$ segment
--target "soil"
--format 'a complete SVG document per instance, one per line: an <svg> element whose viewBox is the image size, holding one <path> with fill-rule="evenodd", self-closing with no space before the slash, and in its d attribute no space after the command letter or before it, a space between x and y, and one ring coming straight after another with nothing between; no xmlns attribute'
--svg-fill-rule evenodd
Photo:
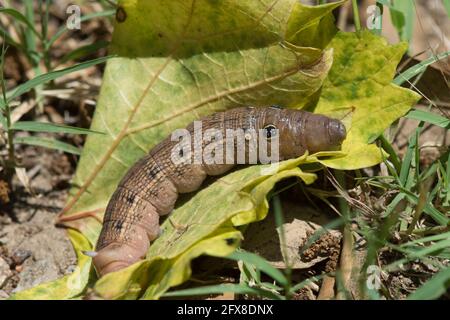
<svg viewBox="0 0 450 320"><path fill-rule="evenodd" d="M27 193L24 186L17 179L13 180L14 193L10 195L14 198L8 203L3 202L0 211L0 299L5 299L14 292L24 290L45 282L57 279L66 274L73 272L76 262L76 257L71 244L64 229L55 227L55 217L65 203L69 177L68 170L72 171L65 155L53 151L43 152L32 147L27 147L22 151L28 156L25 165L35 164L28 172L37 172L31 178L29 187L34 194Z"/></svg>

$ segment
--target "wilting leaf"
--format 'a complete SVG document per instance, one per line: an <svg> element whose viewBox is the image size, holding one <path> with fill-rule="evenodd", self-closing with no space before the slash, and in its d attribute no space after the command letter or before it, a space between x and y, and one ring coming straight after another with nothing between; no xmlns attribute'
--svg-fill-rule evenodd
<svg viewBox="0 0 450 320"><path fill-rule="evenodd" d="M318 113L328 113L336 109L349 108L354 108L351 127L341 150L349 154L342 158L326 160L321 163L334 168L346 170L372 166L382 161L383 157L382 151L374 145L367 145L375 140L389 125L402 116L419 100L420 96L412 91L391 83L394 76L397 65L407 48L407 44L388 45L386 40L369 32L356 33L337 33L337 35L328 46L334 49L334 63L323 86L319 102L315 110Z"/></svg>
<svg viewBox="0 0 450 320"><path fill-rule="evenodd" d="M309 98L322 84L331 65L331 51L296 46L295 38L289 44L284 42L286 32L291 39L295 30L302 30L320 26L323 20L339 3L324 6L319 10L303 6L295 0L265 1L179 1L121 1L118 15L126 20L116 24L112 44L114 53L120 55L108 62L98 103L91 128L107 134L88 136L74 179L74 186L64 212L66 216L87 212L97 212L101 216L110 196L129 167L175 129L185 126L194 119L213 112L244 105L262 105L279 104L288 107L301 106L309 102ZM81 231L94 244L102 226L96 219L79 219L65 224ZM307 42L312 46L314 41L311 37ZM317 42L324 43L325 36ZM334 27L329 33L334 34Z"/></svg>

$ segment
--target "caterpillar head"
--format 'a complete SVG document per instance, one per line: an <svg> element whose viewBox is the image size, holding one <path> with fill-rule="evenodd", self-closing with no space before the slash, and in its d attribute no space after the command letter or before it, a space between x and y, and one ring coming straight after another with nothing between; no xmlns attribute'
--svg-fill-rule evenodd
<svg viewBox="0 0 450 320"><path fill-rule="evenodd" d="M339 120L330 118L326 116L299 110L289 109L281 109L271 107L265 115L261 126L266 130L268 138L272 138L276 128L279 138L280 155L282 159L294 158L303 155L307 150L310 154L322 151L330 151L339 150L342 143L346 137L346 129L343 123Z"/></svg>
<svg viewBox="0 0 450 320"><path fill-rule="evenodd" d="M346 129L344 125L341 121L321 115L309 114L305 123L305 144L310 153L322 151L326 151L339 150L342 143L346 137Z"/></svg>

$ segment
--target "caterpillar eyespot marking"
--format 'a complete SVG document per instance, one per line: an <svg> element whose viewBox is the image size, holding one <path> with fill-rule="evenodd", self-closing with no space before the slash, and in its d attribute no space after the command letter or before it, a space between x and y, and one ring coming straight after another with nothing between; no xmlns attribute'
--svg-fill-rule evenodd
<svg viewBox="0 0 450 320"><path fill-rule="evenodd" d="M267 124L264 128L267 140L268 139L275 137L276 135L277 128L274 125L270 124L268 126Z"/></svg>

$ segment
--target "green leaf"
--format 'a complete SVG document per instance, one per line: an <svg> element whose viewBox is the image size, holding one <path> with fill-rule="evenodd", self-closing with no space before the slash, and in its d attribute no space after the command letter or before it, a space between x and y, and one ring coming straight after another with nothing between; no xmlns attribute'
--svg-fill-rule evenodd
<svg viewBox="0 0 450 320"><path fill-rule="evenodd" d="M390 7L391 20L397 31L402 41L406 41L410 42L412 38L415 18L415 5L413 0L393 0Z"/></svg>
<svg viewBox="0 0 450 320"><path fill-rule="evenodd" d="M450 268L445 268L435 275L407 298L409 300L426 300L437 299L446 292L450 286Z"/></svg>
<svg viewBox="0 0 450 320"><path fill-rule="evenodd" d="M323 86L320 99L314 112L326 114L344 108L354 108L351 118L351 127L341 149L348 154L344 157L323 161L325 165L338 169L354 169L371 166L383 161L384 152L374 145L368 145L396 120L403 115L419 100L420 96L412 91L391 83L397 66L406 49L406 44L388 45L385 39L366 31L358 34L339 32L329 45L335 52L333 65Z"/></svg>
<svg viewBox="0 0 450 320"><path fill-rule="evenodd" d="M88 137L74 179L74 186L64 212L70 214L99 210L101 214L117 184L128 168L174 130L185 126L192 121L207 114L244 105L262 105L279 104L288 107L301 106L310 101L310 97L321 86L331 64L330 50L323 52L319 49L299 47L294 43L288 44L282 42L289 22L289 28L293 31L295 22L300 29L307 22L291 17L313 9L302 5L295 0L281 0L270 5L260 2L238 2L234 1L214 2L206 0L185 2L180 0L167 2L162 0L149 2L121 1L121 6L126 13L126 20L116 25L111 46L112 50L120 56L108 62L99 99L91 129L106 132L106 135L92 135ZM69 225L80 230L99 230L94 221L74 221ZM178 19L172 19L173 14L177 14ZM96 234L89 239L96 241ZM333 7L328 7L329 15Z"/></svg>
<svg viewBox="0 0 450 320"><path fill-rule="evenodd" d="M286 36L287 41L294 43L299 46L308 47L325 48L337 32L337 29L334 23L334 16L329 14L331 10L335 9L345 2L345 0L331 3L319 6L312 7L308 10L304 10L304 6L295 6L287 25ZM302 24L300 29L298 21Z"/></svg>
<svg viewBox="0 0 450 320"><path fill-rule="evenodd" d="M415 109L410 111L409 111L406 116L407 118L422 121L427 122L432 124L443 128L450 129L450 119L434 113L422 110Z"/></svg>
<svg viewBox="0 0 450 320"><path fill-rule="evenodd" d="M40 132L64 133L73 134L88 134L92 133L99 134L104 134L103 132L95 131L87 129L69 126L51 123L40 122L30 121L18 121L13 124L11 128L13 130Z"/></svg>
<svg viewBox="0 0 450 320"><path fill-rule="evenodd" d="M31 136L28 137L18 137L14 138L14 142L16 143L30 145L43 147L51 149L54 149L73 154L79 155L81 150L71 145L58 140Z"/></svg>
<svg viewBox="0 0 450 320"><path fill-rule="evenodd" d="M81 63L67 68L55 71L40 75L16 87L16 89L7 93L8 102L18 97L36 87L47 82L51 81L68 74L85 69L98 64L103 63L112 57L110 56L99 58ZM4 107L4 102L0 100L0 107Z"/></svg>

